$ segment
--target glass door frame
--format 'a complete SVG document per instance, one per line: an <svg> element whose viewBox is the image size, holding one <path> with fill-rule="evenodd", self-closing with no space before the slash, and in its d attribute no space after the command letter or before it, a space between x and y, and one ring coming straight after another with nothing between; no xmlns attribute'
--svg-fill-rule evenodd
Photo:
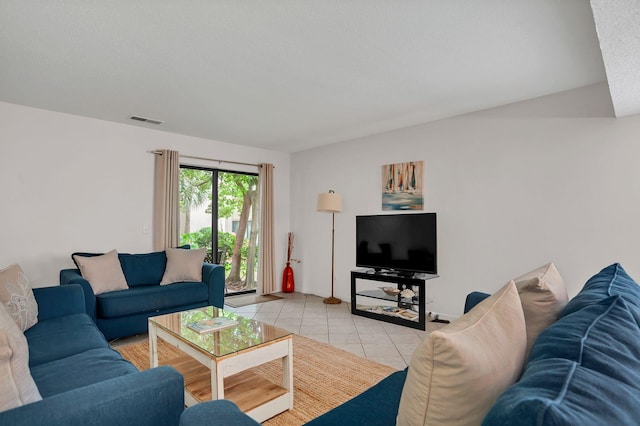
<svg viewBox="0 0 640 426"><path fill-rule="evenodd" d="M199 170L213 173L212 174L211 205L211 230L212 263L217 263L218 259L219 244L218 215L219 210L218 205L219 189L218 187L219 173L229 173L253 176L259 176L258 173L223 169L189 165L184 164L180 164L178 168L185 169ZM249 290L235 291L229 295L239 295L256 293L258 289L247 289ZM226 270L225 273L225 294L227 294L226 278ZM255 227L255 224L250 225Z"/></svg>

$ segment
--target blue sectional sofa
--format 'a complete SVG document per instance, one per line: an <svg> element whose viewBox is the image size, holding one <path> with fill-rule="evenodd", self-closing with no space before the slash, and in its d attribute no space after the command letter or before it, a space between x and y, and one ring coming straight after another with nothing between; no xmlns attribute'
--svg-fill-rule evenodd
<svg viewBox="0 0 640 426"><path fill-rule="evenodd" d="M33 289L38 306L38 323L24 332L28 343L30 372L43 399L0 413L0 425L25 426L89 425L96 426L130 425L141 426L176 426L184 408L183 377L171 367L160 367L141 372L112 349L92 320L86 313L84 296L80 284Z"/></svg>
<svg viewBox="0 0 640 426"><path fill-rule="evenodd" d="M640 417L640 288L618 263L604 269L589 280L579 294L569 301L560 318L540 335L534 345L520 380L501 395L485 418L482 425L627 425L638 424Z"/></svg>
<svg viewBox="0 0 640 426"><path fill-rule="evenodd" d="M540 334L534 344L520 379L499 397L482 422L483 426L560 425L624 425L637 424L640 417L640 287L619 264L612 264L592 277L578 294L567 304L557 320ZM314 426L395 425L399 403L407 373L407 369L392 374L360 395L306 424ZM257 425L228 401L210 401L184 411L180 426L193 426L203 424L220 424ZM465 312L490 295L475 292L467 296ZM217 422L214 413L224 412L224 423Z"/></svg>
<svg viewBox="0 0 640 426"><path fill-rule="evenodd" d="M145 254L136 254L118 253L118 257L129 288L125 290L112 291L95 295L91 285L81 274L79 269L65 269L60 272L60 285L79 284L84 292L86 311L108 340L147 332L147 319L152 316L207 306L223 307L225 286L224 267L220 265L202 263L202 282L181 282L168 285L160 285L167 263L167 258L164 251ZM73 253L82 256L98 256L98 253Z"/></svg>

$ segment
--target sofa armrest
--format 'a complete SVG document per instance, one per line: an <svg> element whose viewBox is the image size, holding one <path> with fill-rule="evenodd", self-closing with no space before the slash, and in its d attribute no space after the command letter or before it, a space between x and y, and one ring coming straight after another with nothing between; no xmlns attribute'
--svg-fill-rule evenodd
<svg viewBox="0 0 640 426"><path fill-rule="evenodd" d="M159 367L148 370L115 378L45 398L40 401L19 407L0 413L0 424L16 426L84 425L99 426L128 425L145 426L174 426L178 424L180 416L184 408L184 398L183 377L171 367Z"/></svg>
<svg viewBox="0 0 640 426"><path fill-rule="evenodd" d="M92 288L87 280L83 278L78 269L66 269L60 271L60 285L77 284L81 286L84 293L85 312L91 317L94 322L96 322L96 302L94 293Z"/></svg>
<svg viewBox="0 0 640 426"><path fill-rule="evenodd" d="M225 425L241 426L255 426L260 424L244 413L232 402L228 400L216 400L200 403L188 408L181 414L179 426Z"/></svg>
<svg viewBox="0 0 640 426"><path fill-rule="evenodd" d="M38 320L44 320L77 313L86 313L84 296L82 287L78 285L68 285L66 286L57 286L38 288L33 289L34 296L38 305Z"/></svg>
<svg viewBox="0 0 640 426"><path fill-rule="evenodd" d="M215 264L203 263L202 272L203 282L207 284L209 289L209 305L224 308L225 278L225 271L224 266Z"/></svg>
<svg viewBox="0 0 640 426"><path fill-rule="evenodd" d="M476 291L468 294L465 301L464 313L467 313L469 311L479 303L483 300L490 296L490 294L485 293Z"/></svg>

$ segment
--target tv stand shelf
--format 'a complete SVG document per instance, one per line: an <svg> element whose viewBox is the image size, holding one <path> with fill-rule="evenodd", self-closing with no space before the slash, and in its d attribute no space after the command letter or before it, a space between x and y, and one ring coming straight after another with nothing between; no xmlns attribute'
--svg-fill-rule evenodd
<svg viewBox="0 0 640 426"><path fill-rule="evenodd" d="M375 272L368 270L353 270L351 274L351 310L352 314L423 330L426 330L426 322L425 307L426 303L425 290L426 280L436 278L438 275L424 274L417 276L406 276L390 272ZM400 290L410 289L415 293L415 297L411 298L387 295L381 288L372 288L370 283L367 288L362 289L358 280L391 283ZM383 304L370 304L380 300Z"/></svg>
<svg viewBox="0 0 640 426"><path fill-rule="evenodd" d="M392 296L388 295L382 290L362 290L357 293L358 296L363 296L381 300L384 300L394 302L398 301L398 296ZM414 300L413 298L401 298L401 303L404 305L408 305L419 306L418 300Z"/></svg>

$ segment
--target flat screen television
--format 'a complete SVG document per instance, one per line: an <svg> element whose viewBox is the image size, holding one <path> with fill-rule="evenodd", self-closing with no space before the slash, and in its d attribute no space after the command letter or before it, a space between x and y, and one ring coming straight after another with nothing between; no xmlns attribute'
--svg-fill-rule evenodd
<svg viewBox="0 0 640 426"><path fill-rule="evenodd" d="M420 273L437 274L437 246L436 213L421 213L417 214L400 214L356 216L356 267L374 268L377 272L389 270L403 274L414 273Z"/></svg>

